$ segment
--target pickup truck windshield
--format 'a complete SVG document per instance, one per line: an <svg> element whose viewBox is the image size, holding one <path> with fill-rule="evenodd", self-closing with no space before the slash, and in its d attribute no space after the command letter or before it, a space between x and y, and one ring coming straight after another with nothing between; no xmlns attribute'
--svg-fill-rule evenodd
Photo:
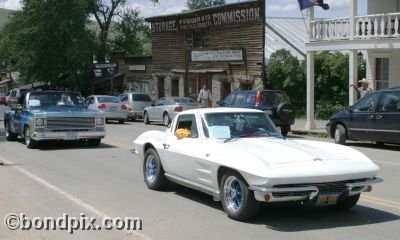
<svg viewBox="0 0 400 240"><path fill-rule="evenodd" d="M33 92L29 94L29 98L27 102L29 108L52 107L62 107L83 108L84 106L83 99L79 93L75 92Z"/></svg>

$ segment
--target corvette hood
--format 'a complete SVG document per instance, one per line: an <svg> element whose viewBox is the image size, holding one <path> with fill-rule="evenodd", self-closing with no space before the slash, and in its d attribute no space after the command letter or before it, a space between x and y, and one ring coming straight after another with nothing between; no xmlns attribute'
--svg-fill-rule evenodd
<svg viewBox="0 0 400 240"><path fill-rule="evenodd" d="M297 140L297 141L274 138L244 138L234 141L225 143L221 143L221 147L226 148L226 151L232 154L247 153L262 161L272 168L276 168L295 165L306 162L322 162L327 163L331 162L346 161L346 165L350 162L370 162L370 160L362 154L348 147L335 144L316 141Z"/></svg>

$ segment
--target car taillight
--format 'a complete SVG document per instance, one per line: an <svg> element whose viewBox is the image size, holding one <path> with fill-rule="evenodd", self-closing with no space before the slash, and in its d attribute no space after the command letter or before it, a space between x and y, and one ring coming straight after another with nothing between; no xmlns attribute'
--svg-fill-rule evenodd
<svg viewBox="0 0 400 240"><path fill-rule="evenodd" d="M121 107L121 109L126 110L128 110L128 105L126 104L122 104Z"/></svg>
<svg viewBox="0 0 400 240"><path fill-rule="evenodd" d="M107 106L103 103L99 104L98 108L101 109L105 109L106 107Z"/></svg>
<svg viewBox="0 0 400 240"><path fill-rule="evenodd" d="M176 106L174 110L176 112L182 112L183 111L183 107L181 106Z"/></svg>
<svg viewBox="0 0 400 240"><path fill-rule="evenodd" d="M261 104L261 93L258 91L257 90L256 97L256 104L255 102L256 106L257 106Z"/></svg>

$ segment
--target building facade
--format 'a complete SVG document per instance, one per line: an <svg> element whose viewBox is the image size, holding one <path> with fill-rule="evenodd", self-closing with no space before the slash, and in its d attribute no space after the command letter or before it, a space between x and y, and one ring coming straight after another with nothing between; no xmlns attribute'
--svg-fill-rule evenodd
<svg viewBox="0 0 400 240"><path fill-rule="evenodd" d="M250 1L213 7L195 11L147 18L146 21L151 22L152 38L152 61L153 65L152 84L155 90L156 97L171 96L187 96L195 98L204 84L211 90L213 104L234 90L243 89L263 89L264 43L264 12L263 1Z"/></svg>
<svg viewBox="0 0 400 240"><path fill-rule="evenodd" d="M349 16L340 18L320 20L314 20L314 8L308 8L309 39L306 44L307 56L307 120L306 129L315 129L314 116L314 53L320 51L348 51L349 55L349 85L353 84L357 85L359 79L366 77L373 89L378 90L390 87L400 86L400 47L400 0L367 0L367 15L360 15L358 12L358 0L350 0L348 8L349 10ZM358 54L361 52L366 53L367 67L367 72L366 76L357 76ZM349 102L351 106L357 100L357 94L353 88L349 88Z"/></svg>

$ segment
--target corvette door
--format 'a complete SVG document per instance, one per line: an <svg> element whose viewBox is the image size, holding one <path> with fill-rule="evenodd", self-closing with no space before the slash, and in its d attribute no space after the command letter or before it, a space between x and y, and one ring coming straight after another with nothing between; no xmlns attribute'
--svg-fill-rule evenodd
<svg viewBox="0 0 400 240"><path fill-rule="evenodd" d="M181 132L182 131L190 132L190 136L180 138L174 134L167 137L164 144L164 165L165 171L171 174L190 180L195 181L196 174L196 169L194 169L194 163L199 160L199 147L201 143L198 132L194 114L186 114L184 115L180 115L175 128L173 130L175 133L179 128Z"/></svg>

